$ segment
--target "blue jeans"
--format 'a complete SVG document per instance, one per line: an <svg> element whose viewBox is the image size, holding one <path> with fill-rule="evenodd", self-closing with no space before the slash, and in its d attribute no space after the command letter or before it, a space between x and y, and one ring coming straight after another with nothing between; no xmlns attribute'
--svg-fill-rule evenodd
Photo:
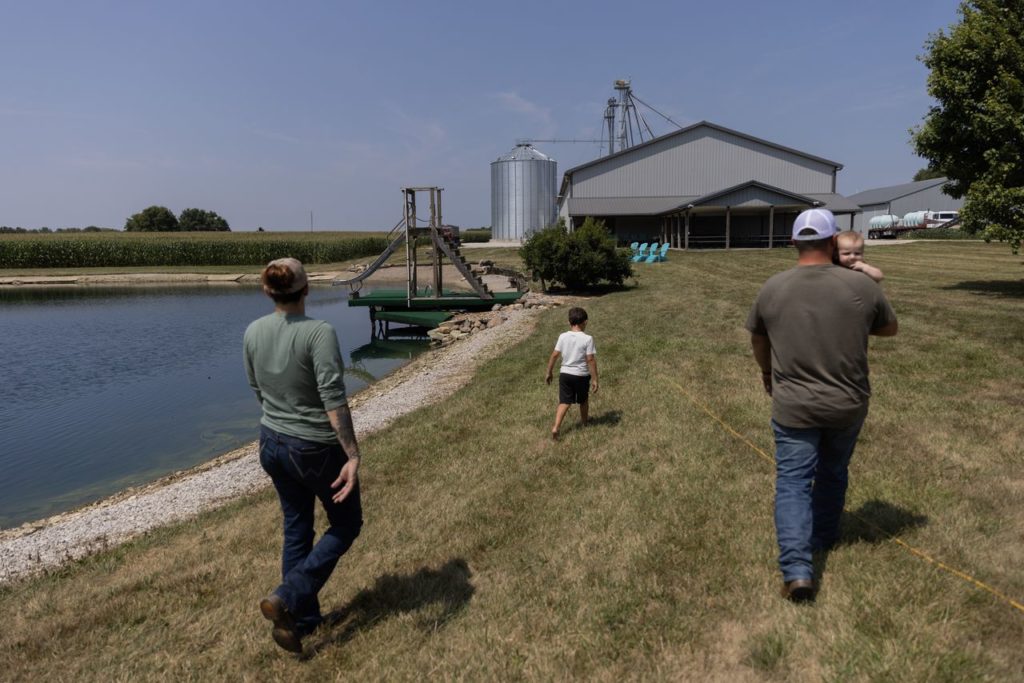
<svg viewBox="0 0 1024 683"><path fill-rule="evenodd" d="M775 521L779 550L779 563L784 581L814 578L812 553L832 546L839 539L839 525L848 483L848 467L864 419L860 419L848 427L836 429L818 428L790 428L771 421L776 443L776 474Z"/></svg>
<svg viewBox="0 0 1024 683"><path fill-rule="evenodd" d="M260 435L260 461L263 468L270 476L279 496L284 520L284 538L282 556L282 583L274 592L281 597L294 617L300 633L305 634L313 631L322 621L318 593L329 578L340 558L351 546L361 529L362 517L358 484L342 503L336 503L330 498L336 491L330 487L348 458L339 444L321 444L282 434L263 426ZM321 501L329 522L329 527L314 546L314 510L317 497Z"/></svg>

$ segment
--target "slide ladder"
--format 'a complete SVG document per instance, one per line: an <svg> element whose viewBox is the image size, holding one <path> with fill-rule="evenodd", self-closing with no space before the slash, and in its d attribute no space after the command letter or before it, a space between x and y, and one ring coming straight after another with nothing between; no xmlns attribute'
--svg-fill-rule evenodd
<svg viewBox="0 0 1024 683"><path fill-rule="evenodd" d="M436 234L436 238L432 235L436 246L444 253L481 299L489 300L493 298L491 291L483 281L472 269L462 254L460 249L446 233Z"/></svg>

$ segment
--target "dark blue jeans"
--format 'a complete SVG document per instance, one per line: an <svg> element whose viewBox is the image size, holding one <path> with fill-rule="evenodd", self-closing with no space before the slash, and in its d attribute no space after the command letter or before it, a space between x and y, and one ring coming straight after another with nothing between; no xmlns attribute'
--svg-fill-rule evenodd
<svg viewBox="0 0 1024 683"><path fill-rule="evenodd" d="M282 583L274 592L281 597L296 620L299 630L304 634L313 631L322 621L318 593L329 578L340 558L351 546L361 529L362 517L358 484L342 503L336 503L330 498L336 491L330 487L348 458L340 445L317 443L282 434L263 426L260 435L260 461L263 468L270 476L279 496L283 514L284 538L282 556ZM329 522L329 527L314 546L314 510L317 497L321 501Z"/></svg>
<svg viewBox="0 0 1024 683"><path fill-rule="evenodd" d="M786 427L772 420L776 446L776 473L775 522L780 553L779 562L784 581L814 578L812 553L832 546L839 539L839 525L848 483L848 468L863 422L863 418L854 424L840 429Z"/></svg>

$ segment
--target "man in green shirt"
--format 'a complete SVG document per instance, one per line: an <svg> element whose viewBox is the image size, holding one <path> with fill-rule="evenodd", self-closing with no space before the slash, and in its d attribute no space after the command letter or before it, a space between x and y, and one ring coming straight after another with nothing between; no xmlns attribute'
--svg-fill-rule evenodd
<svg viewBox="0 0 1024 683"><path fill-rule="evenodd" d="M249 324L244 336L244 362L249 382L261 404L260 460L278 492L284 519L284 539L282 555L282 584L260 603L261 613L273 623L273 639L284 649L297 653L302 651L301 639L323 622L317 595L340 559L359 535L362 519L358 480L360 453L346 399L341 354L335 331L328 323L306 317L307 276L300 261L290 258L274 260L262 271L263 291L275 301L275 311ZM319 499L331 524L314 546L314 503Z"/></svg>
<svg viewBox="0 0 1024 683"><path fill-rule="evenodd" d="M836 228L834 216L828 210L812 209L798 215L791 235L798 252L798 266L771 277L761 289L746 321L756 361L761 368L763 386L772 399L772 428L775 436L777 469L775 511L783 596L797 602L812 600L815 594L812 552L829 548L839 538L839 523L848 483L848 465L867 413L870 394L867 355L869 335L893 336L898 330L897 318L877 283L863 273L832 264Z"/></svg>

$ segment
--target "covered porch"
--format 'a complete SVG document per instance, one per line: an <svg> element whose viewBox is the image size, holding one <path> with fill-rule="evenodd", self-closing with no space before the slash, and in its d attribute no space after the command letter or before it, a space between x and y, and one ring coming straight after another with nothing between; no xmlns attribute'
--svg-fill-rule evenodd
<svg viewBox="0 0 1024 683"><path fill-rule="evenodd" d="M792 226L798 213L810 208L825 208L835 213L839 230L852 229L854 214L860 211L860 207L839 194L796 194L755 181L749 182L700 197L678 197L675 202L666 202L667 198L620 198L616 201L588 206L591 202L579 201L574 208L605 209L586 214L603 220L621 244L628 244L635 241L669 243L672 248L689 249L771 248L789 245ZM608 210L629 207L630 212Z"/></svg>

